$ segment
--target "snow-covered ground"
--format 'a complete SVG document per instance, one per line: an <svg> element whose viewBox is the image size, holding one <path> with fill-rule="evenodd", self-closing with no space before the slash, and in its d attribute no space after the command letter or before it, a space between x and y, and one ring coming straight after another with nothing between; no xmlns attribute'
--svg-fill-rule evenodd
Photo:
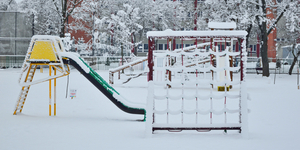
<svg viewBox="0 0 300 150"><path fill-rule="evenodd" d="M14 108L21 88L17 83L20 72L20 69L6 69L0 71L0 149L5 150L26 149L30 150L51 149L72 149L76 150L87 149L112 149L121 150L132 149L152 150L156 149L175 150L191 149L214 150L220 149L225 150L296 150L300 149L300 116L300 90L297 89L297 75L277 74L276 83L274 85L274 73L268 78L264 78L260 75L252 74L247 75L248 92L252 100L247 102L250 110L248 124L249 122L249 139L244 138L236 131L232 131L225 134L221 131L206 132L184 131L179 133L169 132L157 132L150 138L145 138L145 122L137 121L143 119L143 116L126 114L120 110L76 70L71 70L69 89L77 89L77 97L73 99L66 98L66 93L67 77L58 79L57 90L57 116L48 117L48 84L47 82L31 86L29 94L22 113L17 115L13 115ZM136 102L146 103L147 91L146 75L141 77L134 79L124 86L114 86L118 92L129 100ZM108 81L108 71L97 71L104 79ZM38 71L35 76L43 76ZM48 70L44 68L44 74L47 74Z"/></svg>

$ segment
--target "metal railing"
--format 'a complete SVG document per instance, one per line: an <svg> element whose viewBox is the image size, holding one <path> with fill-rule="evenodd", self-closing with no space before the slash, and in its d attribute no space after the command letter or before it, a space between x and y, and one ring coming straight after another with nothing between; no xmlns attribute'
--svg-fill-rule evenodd
<svg viewBox="0 0 300 150"><path fill-rule="evenodd" d="M88 64L90 66L95 70L109 70L111 68L115 68L121 65L122 65L121 59L123 58L120 56L107 56L109 57L103 56L81 56ZM123 57L124 61L123 62L125 63L129 61L130 61L131 57L127 56L125 56Z"/></svg>
<svg viewBox="0 0 300 150"><path fill-rule="evenodd" d="M98 70L108 70L111 68L115 68L122 65L122 60L121 62L122 57L121 56L111 56L107 57L103 56L81 56L85 61L88 65L90 65L93 69ZM12 68L21 68L25 58L25 55L0 55L0 67L1 69ZM124 56L123 58L124 58L123 64L128 63L126 62L131 62L133 58L128 56Z"/></svg>
<svg viewBox="0 0 300 150"><path fill-rule="evenodd" d="M271 74L277 73L287 74L289 71L291 65L293 61L293 58L268 58L269 60L269 70ZM248 57L247 60L247 73L257 73L256 68L258 68L257 65L259 64L261 68L261 61L258 60L262 58L252 57ZM300 65L296 63L292 71L292 73L297 73L297 64L298 66ZM276 66L276 62L278 62L277 64ZM299 58L298 61L299 63ZM260 72L262 71L257 71ZM277 65L277 69L276 67Z"/></svg>
<svg viewBox="0 0 300 150"><path fill-rule="evenodd" d="M10 68L21 68L25 58L25 55L0 55L0 67L1 69Z"/></svg>
<svg viewBox="0 0 300 150"><path fill-rule="evenodd" d="M114 68L118 67L122 65L121 58L121 56L111 56L107 57L103 56L82 56L82 57L93 69L98 70L109 70L110 68ZM278 73L287 74L290 68L293 58L281 58L277 59L273 58L269 58L269 63L270 73L275 73L275 69L277 74ZM0 67L1 69L10 68L20 68L22 65L24 61L25 57L25 55L0 55ZM247 62L247 73L256 73L257 63L261 63L257 60L260 58L252 57L248 57ZM130 62L132 61L132 57L126 56L125 55L123 63ZM297 73L297 65L300 65L296 63L293 69L292 73ZM145 66L137 66L134 70L143 70ZM276 68L276 62L279 61L280 63L280 68Z"/></svg>

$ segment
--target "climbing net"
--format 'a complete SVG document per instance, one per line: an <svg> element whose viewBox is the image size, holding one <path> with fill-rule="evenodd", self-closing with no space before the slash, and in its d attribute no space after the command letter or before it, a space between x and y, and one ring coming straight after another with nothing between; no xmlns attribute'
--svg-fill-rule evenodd
<svg viewBox="0 0 300 150"><path fill-rule="evenodd" d="M194 130L200 131L221 130L237 130L247 132L247 95L244 77L245 69L240 67L245 65L246 57L244 48L241 52L234 52L230 51L230 47L220 50L214 46L206 51L196 50L191 53L183 51L179 53L167 52L163 54L155 55L154 68L154 81L149 82L147 109L147 121L148 130L167 130L171 131ZM229 63L233 57L239 57L241 66L231 66ZM187 67L188 64L184 64L191 58L198 61L193 66ZM157 77L161 71L164 77ZM229 72L237 72L230 77ZM218 91L219 87L223 87L224 91ZM245 41L241 44L245 45ZM173 64L169 62L173 62L176 60ZM221 62L223 64L217 64Z"/></svg>

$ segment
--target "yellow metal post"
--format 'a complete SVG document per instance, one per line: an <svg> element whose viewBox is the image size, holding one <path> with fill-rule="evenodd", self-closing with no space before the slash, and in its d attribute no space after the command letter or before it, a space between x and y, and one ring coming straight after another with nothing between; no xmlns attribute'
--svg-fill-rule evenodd
<svg viewBox="0 0 300 150"><path fill-rule="evenodd" d="M54 78L54 116L56 116L56 78ZM56 69L54 66L54 77L56 74Z"/></svg>
<svg viewBox="0 0 300 150"><path fill-rule="evenodd" d="M49 116L51 116L51 79L49 79ZM49 65L49 76L51 76L51 67L53 66Z"/></svg>
<svg viewBox="0 0 300 150"><path fill-rule="evenodd" d="M40 65L40 73L43 73L43 65Z"/></svg>

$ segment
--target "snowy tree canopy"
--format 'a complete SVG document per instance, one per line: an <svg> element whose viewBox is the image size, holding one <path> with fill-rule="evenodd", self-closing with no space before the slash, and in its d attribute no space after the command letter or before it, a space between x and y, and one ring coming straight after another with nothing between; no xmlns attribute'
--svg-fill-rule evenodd
<svg viewBox="0 0 300 150"><path fill-rule="evenodd" d="M14 1L16 0L1 0L0 3L0 11L16 11L18 6L16 2Z"/></svg>
<svg viewBox="0 0 300 150"><path fill-rule="evenodd" d="M22 1L20 5L20 9L25 12L29 15L34 15L35 17L35 23L37 26L35 29L37 34L50 34L59 35L63 38L65 30L66 22L67 18L73 13L73 10L84 0L51 0L53 1L45 0L31 0L29 1Z"/></svg>
<svg viewBox="0 0 300 150"><path fill-rule="evenodd" d="M267 53L268 49L267 40L268 42L268 36L273 30L276 26L282 17L284 16L287 22L287 26L290 30L294 30L299 24L299 14L296 13L299 11L299 0L285 0L281 1L267 0L226 0L222 1L216 0L207 0L197 9L201 9L203 12L202 20L208 19L211 21L233 21L237 23L238 29L246 30L249 33L247 37L247 44L250 37L251 30L256 29L256 34L259 33L259 37L261 42L261 54L263 62L263 76L269 76L268 55Z"/></svg>
<svg viewBox="0 0 300 150"><path fill-rule="evenodd" d="M220 0L174 0L154 0L75 0L53 0L51 1L43 0L22 1L20 8L29 14L35 16L36 30L37 34L61 34L65 32L67 23L67 19L70 14L75 21L68 25L68 29L75 31L81 30L91 37L93 37L93 32L96 39L101 37L101 41L108 41L110 45L118 45L121 43L136 47L141 41L147 31L163 30L167 29L178 30L206 30L208 21L234 22L237 23L237 29L241 30L245 30L250 33L247 37L247 44L249 39L256 37L258 34L262 47L262 51L267 48L266 44L267 37L277 26L278 21L283 17L286 21L286 26L289 31L294 32L299 31L299 0ZM271 14L275 14L273 18Z"/></svg>

